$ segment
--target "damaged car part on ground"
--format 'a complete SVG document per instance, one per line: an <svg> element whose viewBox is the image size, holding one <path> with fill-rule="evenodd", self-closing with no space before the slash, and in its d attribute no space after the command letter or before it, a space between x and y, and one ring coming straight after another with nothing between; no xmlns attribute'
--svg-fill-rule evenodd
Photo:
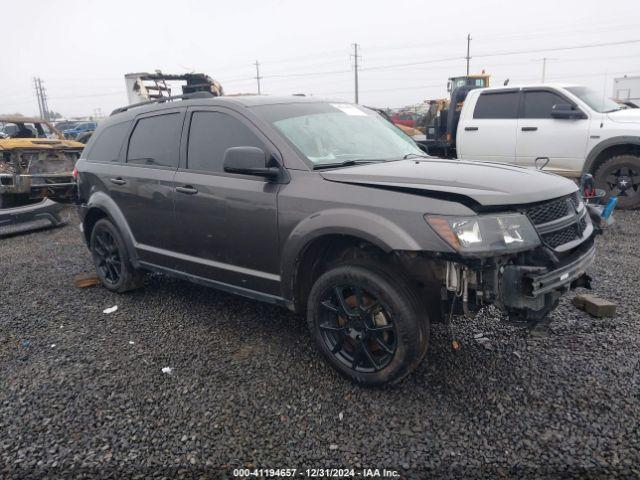
<svg viewBox="0 0 640 480"><path fill-rule="evenodd" d="M441 321L457 308L470 312L487 303L502 308L512 320L530 325L541 320L555 307L561 294L574 286L589 286L586 270L594 259L594 225L574 183L555 175L508 165L433 159L425 155L412 140L373 111L355 105L302 98L253 97L205 98L200 95L119 109L99 127L77 164L79 205L84 235L102 282L108 289L121 292L141 286L144 270L164 273L306 313L311 334L329 363L352 380L365 384L397 383L412 371L426 355L431 322Z"/></svg>
<svg viewBox="0 0 640 480"><path fill-rule="evenodd" d="M64 204L58 203L47 198L19 206L0 210L0 238L10 235L50 227L57 227L66 224L69 219L69 213Z"/></svg>

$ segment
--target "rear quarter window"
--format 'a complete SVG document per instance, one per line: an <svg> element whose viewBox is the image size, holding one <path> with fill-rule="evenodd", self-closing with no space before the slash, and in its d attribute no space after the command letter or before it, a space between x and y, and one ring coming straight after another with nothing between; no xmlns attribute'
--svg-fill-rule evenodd
<svg viewBox="0 0 640 480"><path fill-rule="evenodd" d="M87 155L88 161L101 162L118 162L120 159L120 153L128 130L132 122L128 121L108 126L100 132Z"/></svg>
<svg viewBox="0 0 640 480"><path fill-rule="evenodd" d="M488 92L482 93L479 97L474 110L473 119L516 119L518 114L519 92Z"/></svg>

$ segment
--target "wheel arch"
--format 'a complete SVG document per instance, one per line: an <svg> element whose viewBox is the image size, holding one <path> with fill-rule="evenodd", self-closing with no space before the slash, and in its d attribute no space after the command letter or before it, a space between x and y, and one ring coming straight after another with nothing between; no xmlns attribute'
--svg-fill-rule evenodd
<svg viewBox="0 0 640 480"><path fill-rule="evenodd" d="M91 233L96 223L102 218L106 218L112 222L118 229L125 243L129 259L134 266L138 267L139 263L135 247L135 240L124 216L116 204L109 196L102 192L95 192L90 198L87 204L87 211L83 219L83 231L86 243L90 246Z"/></svg>
<svg viewBox="0 0 640 480"><path fill-rule="evenodd" d="M397 250L405 250L416 251L421 250L420 244L403 229L386 218L367 212L352 211L347 209L340 209L311 216L299 223L287 239L282 256L282 284L283 297L292 300L296 311L304 311L307 296L315 278L323 271L323 267L338 259L343 252L350 249L357 249L365 254L383 256Z"/></svg>
<svg viewBox="0 0 640 480"><path fill-rule="evenodd" d="M587 173L594 174L597 170L605 161L614 156L625 154L632 154L640 156L640 137L626 136L620 136L607 139L599 143L590 151L585 162L582 173Z"/></svg>

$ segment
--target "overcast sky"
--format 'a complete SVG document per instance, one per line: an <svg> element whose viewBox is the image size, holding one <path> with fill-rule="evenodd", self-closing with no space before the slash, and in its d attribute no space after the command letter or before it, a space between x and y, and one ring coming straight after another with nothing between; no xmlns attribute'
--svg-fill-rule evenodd
<svg viewBox="0 0 640 480"><path fill-rule="evenodd" d="M361 45L360 104L396 107L445 96L447 77L465 73L466 34L471 32L471 71L478 74L483 69L492 74L493 84L502 84L507 77L514 83L541 82L542 57L548 57L546 80L585 84L611 95L613 77L640 74L640 3L636 0L603 0L512 2L488 0L458 1L377 0L357 1L247 0L219 1L69 1L32 0L28 2L2 2L3 44L0 54L0 113L38 114L32 77L41 77L49 97L49 108L66 116L91 115L98 107L105 113L126 102L124 73L159 70L169 73L204 72L219 80L227 93L256 92L254 61L260 61L263 93L274 94L304 93L353 101L352 43ZM619 42L615 45L565 50L560 48Z"/></svg>

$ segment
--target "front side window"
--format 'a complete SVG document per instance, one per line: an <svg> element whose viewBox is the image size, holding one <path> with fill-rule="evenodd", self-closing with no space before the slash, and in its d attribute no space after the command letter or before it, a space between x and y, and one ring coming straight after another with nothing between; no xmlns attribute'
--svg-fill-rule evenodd
<svg viewBox="0 0 640 480"><path fill-rule="evenodd" d="M566 104L570 103L568 100L555 93L547 91L524 91L524 109L522 114L522 118L537 119L548 118L552 118L551 113L553 106L559 104Z"/></svg>
<svg viewBox="0 0 640 480"><path fill-rule="evenodd" d="M138 121L130 139L126 163L152 166L173 167L177 166L179 155L179 147L182 124L182 115L178 113L166 114L143 118Z"/></svg>
<svg viewBox="0 0 640 480"><path fill-rule="evenodd" d="M623 108L622 106L607 97L602 93L586 87L567 87L566 89L588 105L593 110L600 113L606 113L619 110Z"/></svg>
<svg viewBox="0 0 640 480"><path fill-rule="evenodd" d="M223 172L224 153L228 148L246 146L256 147L264 149L264 143L248 127L235 117L221 112L204 111L193 113L189 130L187 169L209 172Z"/></svg>
<svg viewBox="0 0 640 480"><path fill-rule="evenodd" d="M519 96L519 92L487 92L480 95L475 107L473 117L475 119L513 119L517 118Z"/></svg>
<svg viewBox="0 0 640 480"><path fill-rule="evenodd" d="M353 161L358 162L376 162L403 159L407 155L425 156L413 140L396 127L374 111L355 105L344 103L312 102L255 106L253 111L274 126L283 136L290 143L315 166Z"/></svg>

